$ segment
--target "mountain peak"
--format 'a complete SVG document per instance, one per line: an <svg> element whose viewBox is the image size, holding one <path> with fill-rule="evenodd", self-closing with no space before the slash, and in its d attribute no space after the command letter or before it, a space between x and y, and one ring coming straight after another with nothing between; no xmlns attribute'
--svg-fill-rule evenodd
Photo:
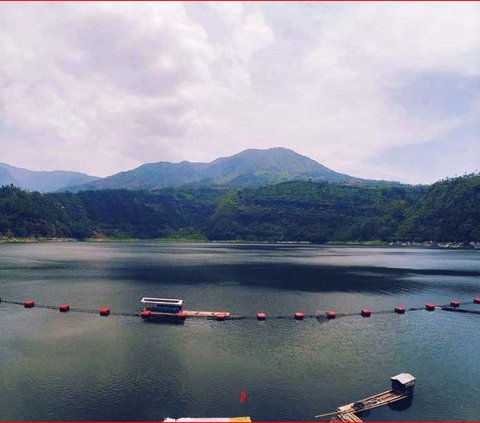
<svg viewBox="0 0 480 423"><path fill-rule="evenodd" d="M218 158L209 163L199 163L184 161L179 163L161 162L145 164L135 169L119 173L103 179L72 188L72 190L99 189L157 189L169 187L190 186L227 186L238 187L255 186L297 180L344 182L361 181L350 176L338 173L305 156L301 155L290 149L282 147L275 147L267 149L247 149L231 156Z"/></svg>

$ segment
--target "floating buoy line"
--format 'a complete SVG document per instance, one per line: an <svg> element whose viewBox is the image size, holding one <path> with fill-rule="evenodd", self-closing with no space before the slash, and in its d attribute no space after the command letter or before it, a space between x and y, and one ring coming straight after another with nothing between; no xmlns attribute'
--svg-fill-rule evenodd
<svg viewBox="0 0 480 423"><path fill-rule="evenodd" d="M347 317L360 316L367 319L373 315L396 313L394 314L404 314L408 312L425 310L431 312L437 310L474 314L480 314L480 308L476 310L461 308L462 305L471 304L480 305L480 296L468 301L451 300L449 304L439 305L428 303L421 307L412 307L408 308L401 306L396 306L389 310L381 310L373 311L368 307L363 308L358 312L340 313L333 311L320 311L314 314L306 314L300 311L296 311L288 315L275 315L271 316L264 312L258 312L255 316L243 315L235 315L224 312L188 312L182 311L177 314L178 320L184 322L187 318L198 317L202 317L211 320L221 321L232 320L251 320L264 321L274 319L286 319L300 321L307 319L330 320L343 317ZM68 304L53 305L37 304L32 298L24 301L13 301L0 298L0 303L14 305L22 306L29 309L36 308L56 310L62 313L70 312L96 314L105 317L110 315L115 316L140 317L143 319L150 319L152 313L144 310L140 312L120 312L112 310L109 307L103 306L97 309L92 309L72 307Z"/></svg>

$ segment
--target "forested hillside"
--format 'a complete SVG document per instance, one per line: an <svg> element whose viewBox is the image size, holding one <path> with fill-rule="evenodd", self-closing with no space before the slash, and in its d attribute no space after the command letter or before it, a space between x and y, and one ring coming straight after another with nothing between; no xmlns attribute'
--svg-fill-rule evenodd
<svg viewBox="0 0 480 423"><path fill-rule="evenodd" d="M454 241L461 242L480 241L480 176L472 175L443 181L430 186L380 185L367 186L324 182L319 183L298 181L247 189L193 188L165 189L154 191L106 190L44 194L29 192L10 186L0 188L0 237L61 237L82 239L96 237L130 237L146 239L168 237L184 237L215 240L253 240L326 242L330 240L357 241L377 240Z"/></svg>
<svg viewBox="0 0 480 423"><path fill-rule="evenodd" d="M449 179L438 182L430 186L426 194L418 204L408 215L399 227L398 238L414 240L432 240L455 241L480 240L480 176L470 175L464 177Z"/></svg>

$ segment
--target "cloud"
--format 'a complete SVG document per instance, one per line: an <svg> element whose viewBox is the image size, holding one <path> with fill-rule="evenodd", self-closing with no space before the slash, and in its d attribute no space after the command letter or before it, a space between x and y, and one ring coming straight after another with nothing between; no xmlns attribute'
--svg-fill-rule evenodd
<svg viewBox="0 0 480 423"><path fill-rule="evenodd" d="M390 177L393 170L377 160L387 150L418 151L410 146L443 144L464 132L469 141L480 127L478 118L479 92L471 89L480 82L480 5L473 3L272 3L85 3L1 3L0 21L0 161L35 169L75 169L102 176L157 160L209 160L247 148L290 147L334 169L359 176ZM409 180L425 180L425 170L416 172L409 168ZM457 173L462 173L460 159Z"/></svg>
<svg viewBox="0 0 480 423"><path fill-rule="evenodd" d="M173 141L184 134L195 120L195 106L188 90L208 80L215 53L207 42L204 30L189 19L181 6L148 4L139 10L128 4L113 5L55 4L29 5L5 5L9 12L3 16L3 31L7 36L0 50L2 66L1 119L5 126L16 130L5 134L12 137L2 141L4 151L14 157L18 143L26 151L31 147L32 157L26 159L40 158L37 167L59 158L55 166L62 166L61 159L64 154L76 157L78 167L100 174L116 170L116 160L123 158L121 165L144 161L166 149L161 140ZM39 148L45 153L39 155ZM141 144L146 150L137 147Z"/></svg>

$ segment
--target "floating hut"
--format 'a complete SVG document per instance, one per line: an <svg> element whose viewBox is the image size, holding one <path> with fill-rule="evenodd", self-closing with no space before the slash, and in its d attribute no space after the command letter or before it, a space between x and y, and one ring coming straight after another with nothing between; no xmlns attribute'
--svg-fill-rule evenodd
<svg viewBox="0 0 480 423"><path fill-rule="evenodd" d="M402 373L390 378L391 382L391 390L380 393L364 399L360 400L338 407L335 412L314 416L317 418L334 415L337 417L334 421L352 422L359 422L363 421L356 415L358 413L382 406L390 404L394 402L399 401L413 395L415 383L415 377L408 373Z"/></svg>
<svg viewBox="0 0 480 423"><path fill-rule="evenodd" d="M170 313L174 314L180 312L183 306L183 300L179 299L156 298L148 297L143 297L140 302L144 304L144 310L150 311L154 313Z"/></svg>
<svg viewBox="0 0 480 423"><path fill-rule="evenodd" d="M408 373L402 373L390 378L391 382L392 391L402 395L410 395L414 393L414 389L416 378Z"/></svg>
<svg viewBox="0 0 480 423"><path fill-rule="evenodd" d="M159 320L183 323L187 314L182 310L183 304L183 300L179 299L158 298L148 297L144 297L140 300L144 307L140 314L141 317L146 320Z"/></svg>

